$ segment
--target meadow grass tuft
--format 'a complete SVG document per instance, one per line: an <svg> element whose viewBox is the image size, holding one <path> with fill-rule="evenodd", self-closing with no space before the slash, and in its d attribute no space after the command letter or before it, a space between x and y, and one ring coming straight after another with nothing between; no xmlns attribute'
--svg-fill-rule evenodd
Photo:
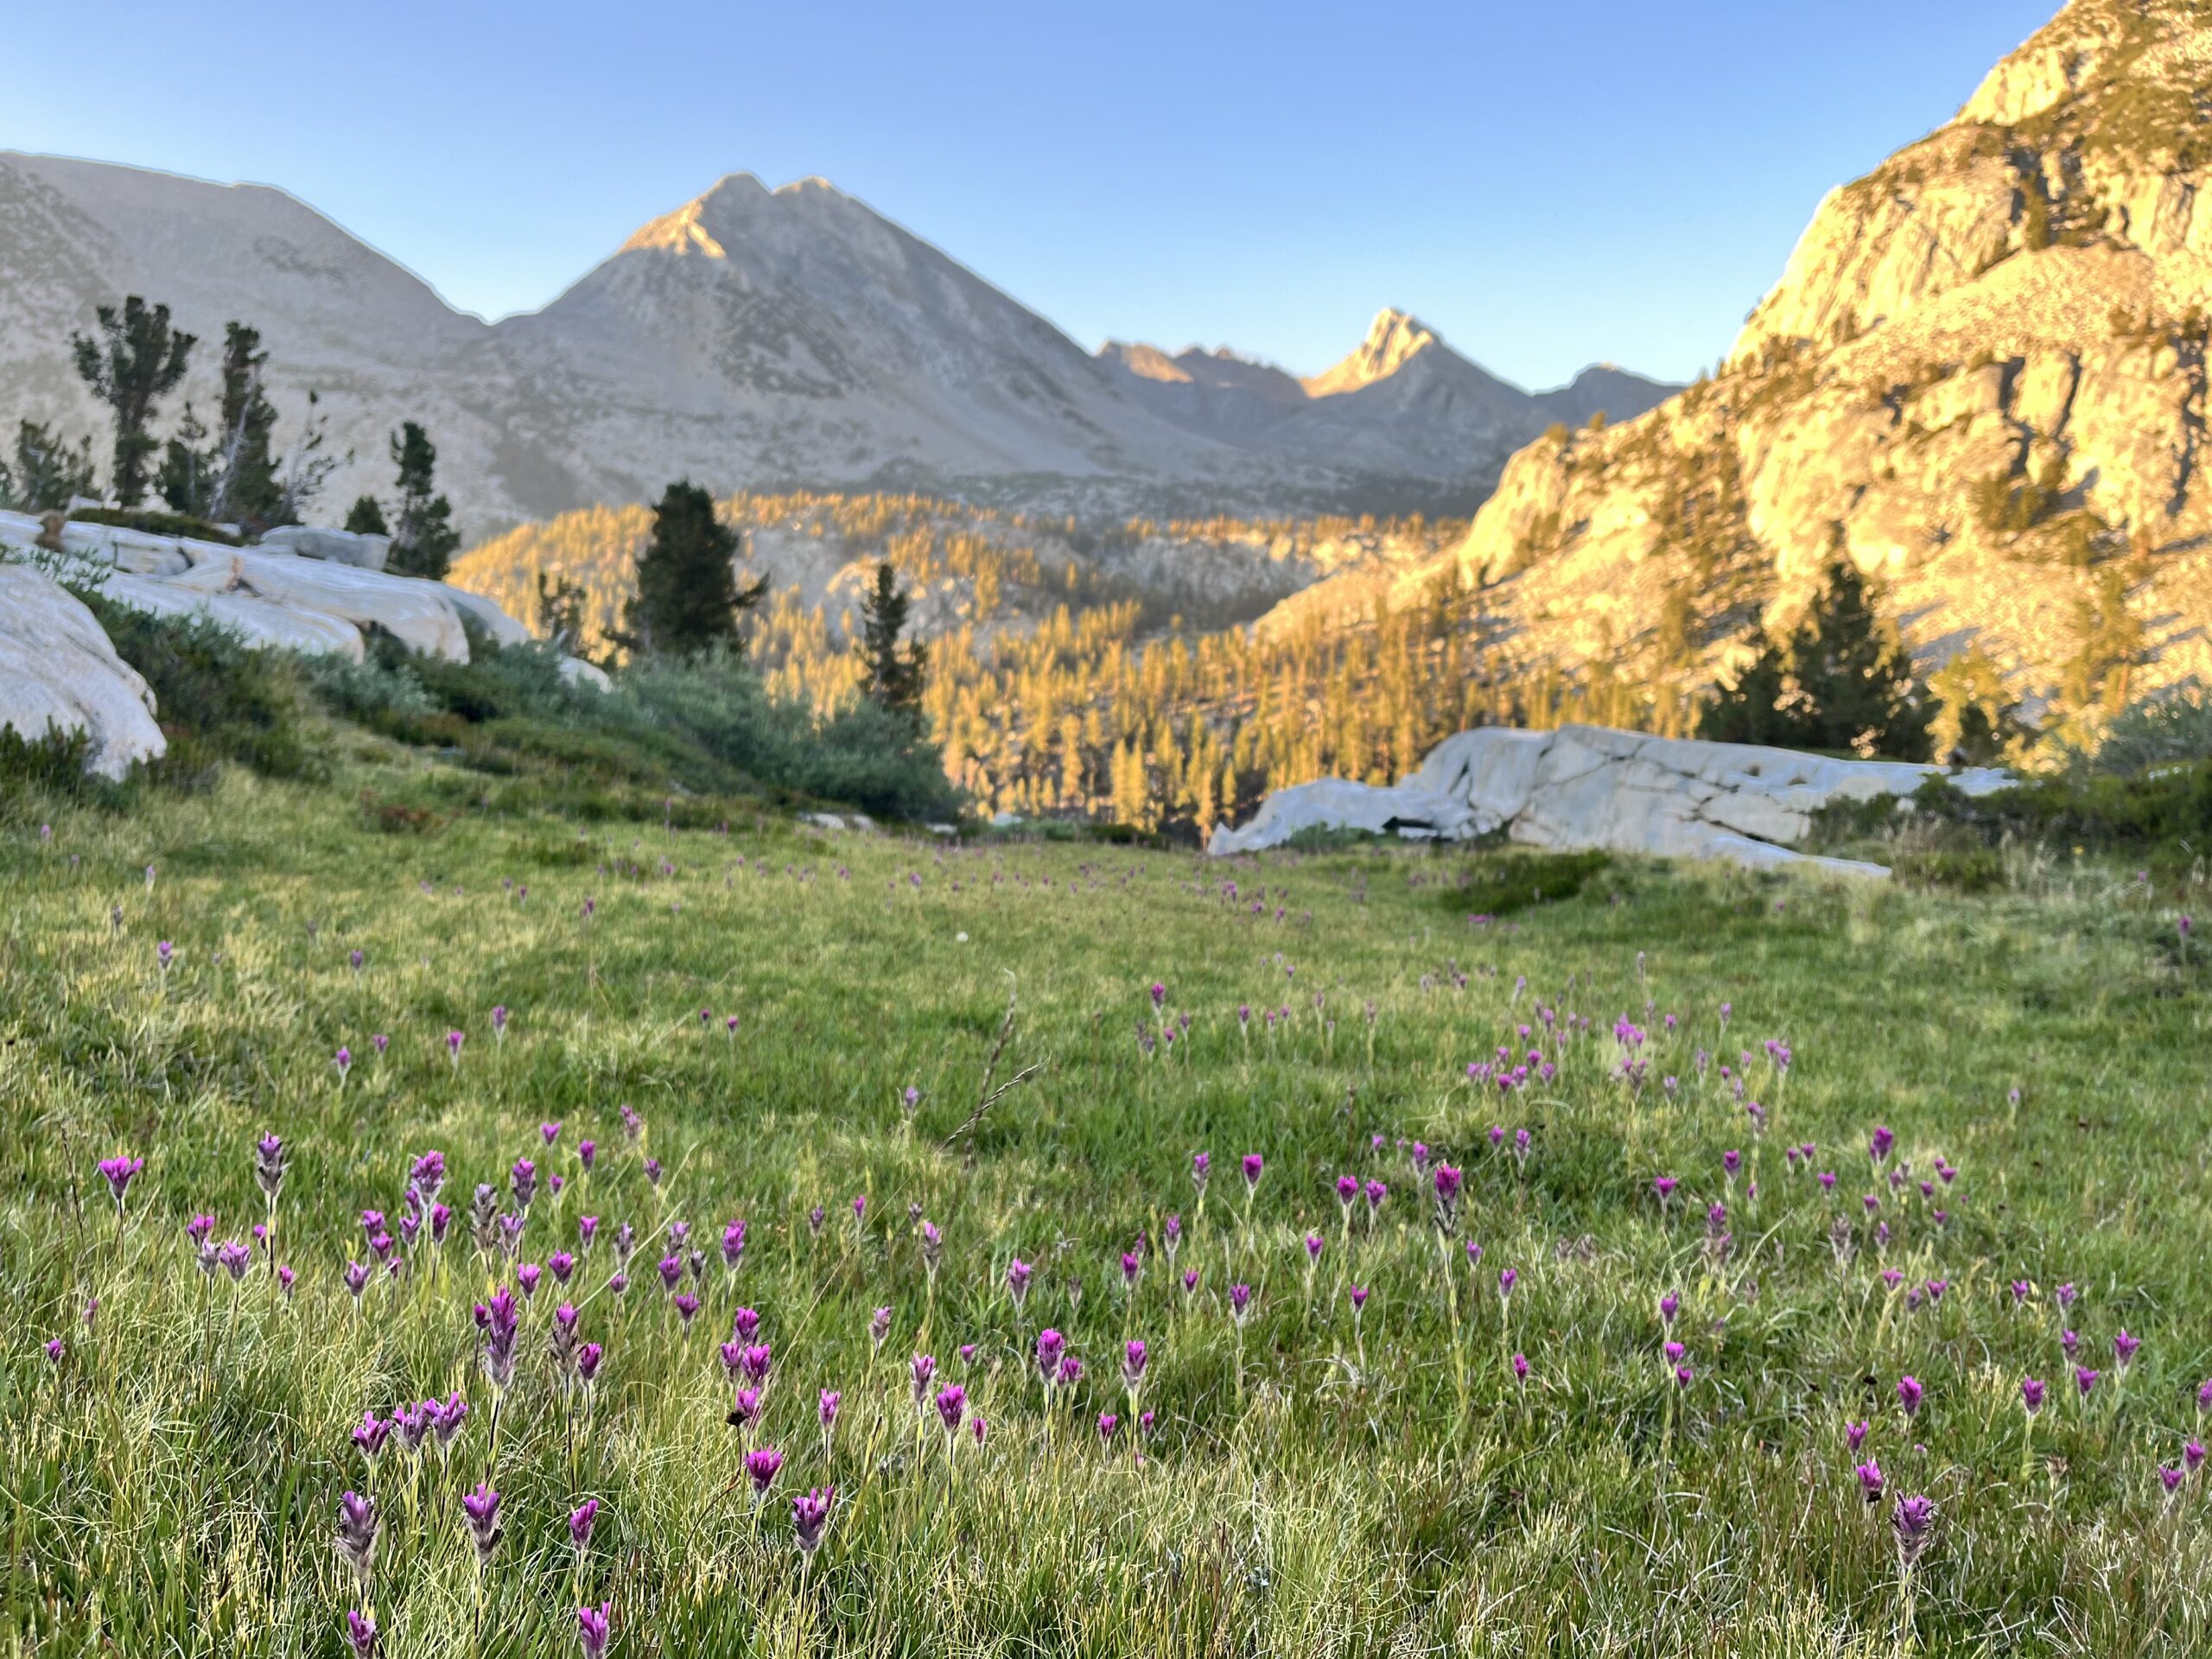
<svg viewBox="0 0 2212 1659"><path fill-rule="evenodd" d="M1500 912L1530 868L1492 854L1329 851L1225 863L1133 849L823 836L766 816L711 831L443 810L391 834L378 804L435 794L436 771L339 756L334 791L235 773L156 812L61 806L0 839L0 1116L7 1138L0 1409L10 1651L142 1655L589 1656L604 1605L610 1655L2183 1654L2212 1649L2198 1388L2209 1372L2205 944L2179 925L2203 887L2078 862L1982 895L1613 861ZM809 1551L794 1500L834 1491ZM1037 1371L1048 1328L1080 1369ZM481 1484L499 1501L480 1528L461 1502ZM781 1452L757 1501L748 1450ZM102 1160L136 1159L119 1206Z"/></svg>

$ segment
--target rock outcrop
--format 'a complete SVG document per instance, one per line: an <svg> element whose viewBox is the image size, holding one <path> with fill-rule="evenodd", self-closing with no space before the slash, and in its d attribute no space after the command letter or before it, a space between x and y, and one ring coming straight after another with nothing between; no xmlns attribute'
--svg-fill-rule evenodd
<svg viewBox="0 0 2212 1659"><path fill-rule="evenodd" d="M0 550L29 555L32 563L0 563L0 724L35 740L51 728L92 734L91 768L113 778L165 750L146 683L116 653L91 610L55 581L54 572L118 605L155 615L204 618L251 647L365 659L365 630L381 629L417 652L456 662L468 661L470 626L504 646L528 643L531 632L490 599L441 583L383 572L385 538L326 530L281 533L246 549L86 522L64 525L60 555L38 546L42 524L24 514L0 512ZM589 663L564 657L559 669L569 683L608 690L608 677Z"/></svg>
<svg viewBox="0 0 2212 1659"><path fill-rule="evenodd" d="M388 536L304 526L283 526L270 531L263 537L262 545L283 548L305 557L325 560L373 571L383 571L390 554L391 540Z"/></svg>
<svg viewBox="0 0 2212 1659"><path fill-rule="evenodd" d="M78 575L120 603L160 615L203 614L252 645L364 658L364 629L380 628L417 652L461 663L468 660L467 623L503 645L527 643L530 631L489 598L442 583L393 575L381 569L389 544L385 537L303 527L280 528L254 547L241 548L92 523L72 522L62 531L65 556ZM39 521L22 514L0 512L0 548L31 549L40 532Z"/></svg>
<svg viewBox="0 0 2212 1659"><path fill-rule="evenodd" d="M52 734L87 733L90 741L86 769L118 780L135 764L165 753L166 741L154 718L153 697L144 680L118 657L91 610L45 573L29 566L0 564L0 728L10 728L28 741L39 741Z"/></svg>
<svg viewBox="0 0 2212 1659"><path fill-rule="evenodd" d="M2072 710L2212 669L2212 491L2206 487L2207 353L2212 346L2212 156L2201 98L2212 73L2212 11L2192 4L2076 0L1994 71L1952 120L1821 202L1777 284L1757 308L1719 372L1635 421L1541 438L1515 456L1457 552L1428 564L1301 594L1294 607L1335 614L1385 595L1403 608L1443 574L1489 582L1484 605L1518 655L1572 670L1601 657L1625 677L1697 688L1739 661L1751 626L1784 626L1803 606L1834 547L1880 582L1883 607L1929 669L1975 648L2029 709Z"/></svg>
<svg viewBox="0 0 2212 1659"><path fill-rule="evenodd" d="M1807 855L1791 849L1811 831L1814 813L1833 802L1908 795L1942 768L1881 761L1845 760L1778 748L1662 738L1592 726L1570 725L1543 733L1491 727L1458 734L1436 747L1416 771L1394 786L1377 787L1332 779L1272 793L1247 825L1217 829L1207 850L1218 856L1281 845L1306 828L1352 829L1421 838L1464 839L1503 833L1513 842L1554 849L1595 849L1675 857L1721 859L1753 867L1790 865L1877 876L1887 874L1880 866ZM1967 794L1984 794L2012 781L2005 772L1969 768L1943 774Z"/></svg>

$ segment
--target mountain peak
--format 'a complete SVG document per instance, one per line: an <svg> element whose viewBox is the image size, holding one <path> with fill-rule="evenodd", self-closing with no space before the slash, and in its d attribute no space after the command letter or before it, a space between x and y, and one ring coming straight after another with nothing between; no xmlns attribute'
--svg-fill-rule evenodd
<svg viewBox="0 0 2212 1659"><path fill-rule="evenodd" d="M703 222L709 206L710 191L670 213L652 219L632 233L620 245L619 251L657 251L677 254L695 254L715 259L726 258L726 250L708 231Z"/></svg>
<svg viewBox="0 0 2212 1659"><path fill-rule="evenodd" d="M757 222L754 215L774 211L774 203L787 207L810 203L845 204L853 200L827 179L810 175L771 189L756 174L741 169L723 175L701 194L671 213L657 217L639 228L620 245L620 252L648 250L718 259L726 257L732 228Z"/></svg>
<svg viewBox="0 0 2212 1659"><path fill-rule="evenodd" d="M1360 346L1330 370L1303 382L1308 395L1318 397L1355 391L1395 374L1420 353L1432 347L1443 348L1441 338L1410 314L1393 307L1378 311Z"/></svg>
<svg viewBox="0 0 2212 1659"><path fill-rule="evenodd" d="M1100 362L1147 383L1252 397L1270 406L1292 407L1306 403L1306 393L1297 380L1275 365L1245 357L1224 344L1210 351L1195 344L1172 356L1155 346L1109 340L1096 353Z"/></svg>
<svg viewBox="0 0 2212 1659"><path fill-rule="evenodd" d="M1109 339L1100 346L1096 355L1102 361L1146 379L1171 384L1188 384L1193 378L1181 365L1159 347L1142 342L1129 342Z"/></svg>

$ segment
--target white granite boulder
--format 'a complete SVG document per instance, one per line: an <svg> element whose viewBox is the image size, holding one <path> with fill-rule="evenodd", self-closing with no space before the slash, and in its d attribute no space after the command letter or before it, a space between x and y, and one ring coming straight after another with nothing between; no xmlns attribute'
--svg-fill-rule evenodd
<svg viewBox="0 0 2212 1659"><path fill-rule="evenodd" d="M0 724L34 741L53 732L86 731L92 739L87 770L119 780L134 763L159 758L167 744L154 718L154 697L143 679L119 658L90 609L42 571L25 565L0 564Z"/></svg>
<svg viewBox="0 0 2212 1659"><path fill-rule="evenodd" d="M287 649L306 655L336 654L359 663L365 657L362 634L351 623L324 612L272 602L242 591L211 591L120 571L86 569L85 579L115 602L149 614L185 617L200 616L229 631L251 649Z"/></svg>
<svg viewBox="0 0 2212 1659"><path fill-rule="evenodd" d="M501 646L530 644L534 638L530 630L489 598L462 588L442 583L432 584L442 596L474 622Z"/></svg>
<svg viewBox="0 0 2212 1659"><path fill-rule="evenodd" d="M1559 849L1594 849L1731 861L1748 865L1803 864L1858 874L1886 874L1878 866L1802 855L1790 849L1810 832L1814 813L1830 802L1907 795L1942 768L1893 762L1847 760L1771 747L1666 738L1572 724L1550 733L1484 728L1447 738L1406 780L1386 789L1330 779L1275 792L1244 827L1216 829L1208 851L1225 855L1279 845L1309 824L1458 839L1504 830L1515 842ZM1953 785L1971 795L1984 794L2013 781L2000 770L1972 769L1946 773Z"/></svg>
<svg viewBox="0 0 2212 1659"><path fill-rule="evenodd" d="M381 626L415 651L464 663L469 655L463 618L503 645L528 643L531 632L488 598L437 582L382 570L387 538L304 526L280 527L254 547L243 548L73 520L60 532L67 556L92 579L110 569L129 578L107 587L120 601L163 614L206 613L232 626L249 645L338 652L359 660L363 653L361 629ZM0 512L0 547L34 548L43 526L29 515Z"/></svg>
<svg viewBox="0 0 2212 1659"><path fill-rule="evenodd" d="M341 530L293 525L271 529L260 539L262 547L282 549L304 557L343 564L375 572L385 570L391 543L389 536L352 532Z"/></svg>
<svg viewBox="0 0 2212 1659"><path fill-rule="evenodd" d="M612 682L609 676L600 666L582 658L564 656L557 663L557 671L563 681L572 685L582 683L601 692L612 690Z"/></svg>
<svg viewBox="0 0 2212 1659"><path fill-rule="evenodd" d="M460 607L442 584L257 549L226 550L222 557L209 557L173 581L175 586L213 593L239 592L283 606L326 613L359 627L380 626L416 652L455 662L467 662L468 650Z"/></svg>
<svg viewBox="0 0 2212 1659"><path fill-rule="evenodd" d="M1402 835L1413 838L1465 839L1496 830L1500 821L1484 816L1462 798L1421 786L1416 777L1394 786L1373 786L1340 779L1321 779L1272 792L1253 818L1240 830L1217 829L1208 850L1217 853L1248 851L1282 844L1306 829L1345 829Z"/></svg>

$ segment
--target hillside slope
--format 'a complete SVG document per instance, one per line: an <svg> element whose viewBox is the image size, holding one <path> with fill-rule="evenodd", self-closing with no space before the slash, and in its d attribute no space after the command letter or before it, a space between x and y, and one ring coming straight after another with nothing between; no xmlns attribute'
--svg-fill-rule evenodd
<svg viewBox="0 0 2212 1659"><path fill-rule="evenodd" d="M863 487L1096 518L1468 510L1489 491L1507 454L1552 416L1442 348L1404 351L1348 396L1312 398L1292 377L1220 359L1198 385L1160 354L1142 371L1085 352L1048 321L930 244L817 178L771 188L741 173L647 224L542 311L489 324L453 310L427 284L294 198L266 187L219 185L123 166L0 152L0 421L26 416L105 438L109 427L70 365L69 335L92 327L95 307L135 292L171 306L179 326L203 340L185 396L211 404L223 322L238 318L263 330L283 443L296 432L309 389L320 391L333 451L353 456L327 487L322 511L391 484L385 437L403 419L423 421L438 445L441 481L470 538L577 508L649 499L683 475L716 490Z"/></svg>
<svg viewBox="0 0 2212 1659"><path fill-rule="evenodd" d="M1516 454L1459 550L1433 568L1321 587L1274 624L1415 594L1442 569L1497 583L1491 600L1529 647L1570 664L1605 652L1656 676L1708 674L1736 654L1754 621L1787 617L1806 598L1833 546L1884 584L1886 608L1929 665L1974 650L2029 707L2089 716L2130 691L2212 669L2212 500L2202 476L2212 214L2198 211L2212 141L2202 92L2212 59L2212 7L2199 0L2076 0L1993 71L1951 121L1822 201L1781 279L1752 315L1721 372L1630 423L1541 440Z"/></svg>

